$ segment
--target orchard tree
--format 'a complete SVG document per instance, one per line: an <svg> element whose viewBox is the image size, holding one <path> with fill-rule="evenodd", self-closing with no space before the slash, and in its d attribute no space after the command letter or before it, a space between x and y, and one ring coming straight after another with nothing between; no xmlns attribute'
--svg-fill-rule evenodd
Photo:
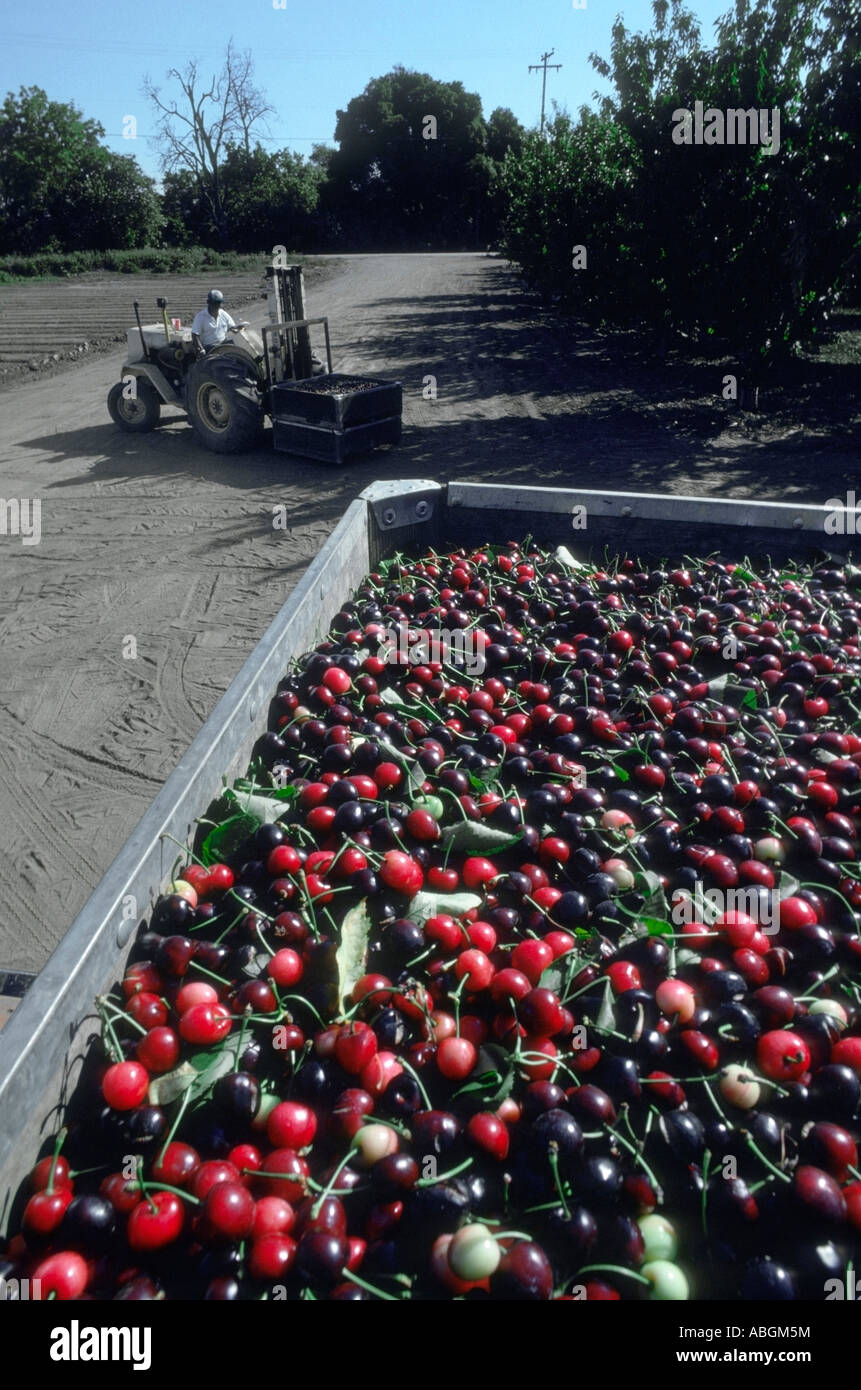
<svg viewBox="0 0 861 1390"><path fill-rule="evenodd" d="M399 66L388 74L374 80L337 115L335 137L340 147L329 163L331 204L337 207L354 234L384 245L457 245L474 238L475 197L481 186L481 171L474 161L485 152L486 129L479 95L467 92L460 82L446 83Z"/></svg>
<svg viewBox="0 0 861 1390"><path fill-rule="evenodd" d="M146 177L132 157L113 154L100 143L104 129L71 104L51 101L41 88L34 86L7 95L0 110L0 251L26 254L48 246L63 249L105 249L147 245L158 239L161 222L159 203L152 180Z"/></svg>
<svg viewBox="0 0 861 1390"><path fill-rule="evenodd" d="M286 149L269 154L258 143L251 152L236 146L230 148L221 169L225 205L232 230L232 242L239 249L253 251L279 244L294 248L306 245L318 204L318 189L324 173L321 169Z"/></svg>
<svg viewBox="0 0 861 1390"><path fill-rule="evenodd" d="M614 23L609 61L592 55L593 66L613 87L596 112L583 110L576 125L562 118L551 128L545 149L529 136L520 155L510 155L504 171L507 192L506 245L533 281L568 305L608 318L642 322L653 328L658 351L673 330L701 343L713 342L736 358L743 402L752 403L766 369L820 331L831 304L857 284L859 236L858 120L859 100L857 0L741 0L717 23L715 42L705 48L696 21L679 0L653 0L654 25L649 33L630 33L620 19ZM711 143L681 138L698 103L702 112L741 113L745 139L727 139L725 130ZM589 269L572 271L572 246L584 245Z"/></svg>
<svg viewBox="0 0 861 1390"><path fill-rule="evenodd" d="M231 146L240 146L250 158L251 140L256 128L273 109L254 83L252 58L248 53L239 54L230 40L222 67L218 73L204 76L199 61L191 58L182 69L172 68L166 73L173 90L167 96L147 77L143 91L157 114L157 142L161 148L162 168L166 175L186 171L194 180L199 198L206 205L219 244L227 246L230 239L230 222L224 195L222 166Z"/></svg>

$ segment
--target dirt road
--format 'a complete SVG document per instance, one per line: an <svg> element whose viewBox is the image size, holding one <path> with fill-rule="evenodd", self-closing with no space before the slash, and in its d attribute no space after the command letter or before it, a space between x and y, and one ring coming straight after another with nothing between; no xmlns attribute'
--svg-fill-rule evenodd
<svg viewBox="0 0 861 1390"><path fill-rule="evenodd" d="M351 498L374 477L476 478L706 493L825 498L853 482L859 422L848 406L834 429L816 415L804 424L788 408L752 431L720 401L721 367L702 365L681 376L675 366L632 357L632 340L606 338L543 316L506 263L483 255L349 256L318 292L309 290L309 313L330 315L337 368L399 375L405 386L405 434L399 448L335 471L263 450L225 461L200 449L181 415L150 436L124 436L112 426L103 403L121 359L99 358L51 379L23 385L0 395L0 495L41 501L41 543L0 533L0 968L38 970ZM287 505L291 532L273 531L272 508ZM437 400L422 399L427 377L436 378Z"/></svg>

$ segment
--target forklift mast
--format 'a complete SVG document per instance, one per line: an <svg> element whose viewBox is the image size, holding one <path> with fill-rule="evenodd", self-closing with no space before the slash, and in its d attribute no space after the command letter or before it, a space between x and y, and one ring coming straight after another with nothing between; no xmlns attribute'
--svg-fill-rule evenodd
<svg viewBox="0 0 861 1390"><path fill-rule="evenodd" d="M306 319L305 309L303 270L300 265L282 266L272 264L266 268L268 309L271 325L286 325ZM285 327L272 337L270 351L272 355L272 377L274 381L310 378L313 371L310 327Z"/></svg>

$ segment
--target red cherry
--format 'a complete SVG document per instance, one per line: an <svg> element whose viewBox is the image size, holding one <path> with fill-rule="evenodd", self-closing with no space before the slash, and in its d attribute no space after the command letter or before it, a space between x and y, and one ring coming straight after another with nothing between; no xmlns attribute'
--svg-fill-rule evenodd
<svg viewBox="0 0 861 1390"><path fill-rule="evenodd" d="M202 1214L206 1227L219 1236L232 1240L242 1240L251 1233L254 1222L255 1202L248 1189L239 1182L223 1182L215 1185L209 1190L203 1203Z"/></svg>
<svg viewBox="0 0 861 1390"><path fill-rule="evenodd" d="M680 1045L684 1048L694 1061L708 1071L713 1071L717 1068L719 1061L719 1050L716 1043L704 1033L695 1029L683 1029L678 1036Z"/></svg>
<svg viewBox="0 0 861 1390"><path fill-rule="evenodd" d="M299 954L291 948L283 948L275 953L270 959L267 966L267 973L270 979L277 985L281 987L290 988L301 980L304 970L303 962Z"/></svg>
<svg viewBox="0 0 861 1390"><path fill-rule="evenodd" d="M185 1041L198 1045L211 1045L220 1041L230 1032L232 1021L229 1010L222 1004L202 1004L194 1004L179 1020L179 1032Z"/></svg>
<svg viewBox="0 0 861 1390"><path fill-rule="evenodd" d="M292 1237L282 1232L270 1232L255 1238L252 1244L249 1261L249 1270L253 1278L260 1280L276 1280L282 1278L289 1270L295 1258L297 1243Z"/></svg>
<svg viewBox="0 0 861 1390"><path fill-rule="evenodd" d="M137 1206L141 1198L141 1190L137 1180L125 1178L122 1173L117 1172L107 1175L101 1182L99 1188L100 1194L108 1199L118 1213L127 1215Z"/></svg>
<svg viewBox="0 0 861 1390"><path fill-rule="evenodd" d="M395 1077L402 1074L404 1069L396 1055L388 1051L379 1051L366 1065L360 1074L361 1087L373 1097L381 1095Z"/></svg>
<svg viewBox="0 0 861 1390"><path fill-rule="evenodd" d="M764 1075L776 1081L797 1079L810 1067L810 1054L806 1042L799 1034L786 1030L772 1030L762 1035L757 1044L757 1062Z"/></svg>
<svg viewBox="0 0 861 1390"><path fill-rule="evenodd" d="M266 860L266 870L273 877L296 874L301 869L302 861L299 854L295 848L288 844L281 844L271 850Z"/></svg>
<svg viewBox="0 0 861 1390"><path fill-rule="evenodd" d="M526 997L533 987L531 982L527 975L520 970L508 967L496 973L490 985L490 994L494 1002L509 1001L519 1001Z"/></svg>
<svg viewBox="0 0 861 1390"><path fill-rule="evenodd" d="M424 933L427 939L436 943L447 953L456 949L463 944L463 929L453 918L446 914L437 914L427 919L424 925Z"/></svg>
<svg viewBox="0 0 861 1390"><path fill-rule="evenodd" d="M467 1135L477 1147L501 1163L508 1156L510 1140L507 1125L491 1112L479 1112L471 1117L467 1126Z"/></svg>
<svg viewBox="0 0 861 1390"><path fill-rule="evenodd" d="M462 879L465 886L471 890L480 889L497 877L499 872L497 868L490 860L480 857L470 857L465 860L462 871Z"/></svg>
<svg viewBox="0 0 861 1390"><path fill-rule="evenodd" d="M172 1141L157 1156L152 1166L151 1177L156 1182L182 1187L188 1183L200 1166L200 1156L194 1148L180 1141Z"/></svg>
<svg viewBox="0 0 861 1390"><path fill-rule="evenodd" d="M256 1204L254 1213L253 1234L255 1238L273 1234L285 1234L291 1231L295 1225L296 1215L292 1205L279 1196L263 1196Z"/></svg>
<svg viewBox="0 0 861 1390"><path fill-rule="evenodd" d="M521 1001L518 1008L518 1017L528 1032L536 1036L549 1037L561 1031L565 1023L565 1011L553 990L536 986Z"/></svg>
<svg viewBox="0 0 861 1390"><path fill-rule="evenodd" d="M378 1051L378 1041L373 1029L366 1023L358 1021L345 1025L339 1032L335 1043L334 1057L343 1070L352 1075L359 1075Z"/></svg>
<svg viewBox="0 0 861 1390"><path fill-rule="evenodd" d="M519 1064L523 1072L532 1080L548 1080L555 1074L558 1049L550 1039L525 1036L522 1041L522 1053L529 1056L522 1056Z"/></svg>
<svg viewBox="0 0 861 1390"><path fill-rule="evenodd" d="M124 995L128 998L139 992L148 992L158 996L163 987L162 977L154 965L150 962L139 962L129 968L123 979L122 986Z"/></svg>
<svg viewBox="0 0 861 1390"><path fill-rule="evenodd" d="M630 961L616 961L607 967L606 974L610 980L613 990L617 994L634 989L640 989L642 985L640 973L636 966Z"/></svg>
<svg viewBox="0 0 861 1390"><path fill-rule="evenodd" d="M313 1111L303 1104L291 1101L284 1101L275 1106L267 1119L267 1136L274 1147L299 1150L312 1144L317 1128L317 1121Z"/></svg>
<svg viewBox="0 0 861 1390"><path fill-rule="evenodd" d="M780 902L779 909L780 928L791 931L798 930L805 926L817 923L817 915L815 909L807 900L797 897L787 897Z"/></svg>
<svg viewBox="0 0 861 1390"><path fill-rule="evenodd" d="M44 1236L56 1230L74 1197L74 1192L70 1186L59 1186L52 1193L45 1190L38 1191L29 1199L22 1216L22 1225L27 1230Z"/></svg>
<svg viewBox="0 0 861 1390"><path fill-rule="evenodd" d="M234 885L235 879L233 872L226 864L214 864L209 871L209 892L226 892Z"/></svg>
<svg viewBox="0 0 861 1390"><path fill-rule="evenodd" d="M842 1189L846 1203L848 1219L856 1231L861 1231L861 1182L857 1181Z"/></svg>
<svg viewBox="0 0 861 1390"><path fill-rule="evenodd" d="M200 1165L192 1176L191 1185L192 1194L199 1199L205 1198L210 1189L218 1183L227 1182L237 1182L241 1179L239 1169L231 1162L223 1160L207 1160Z"/></svg>
<svg viewBox="0 0 861 1390"><path fill-rule="evenodd" d="M272 1151L265 1160L265 1176L257 1180L264 1185L266 1194L280 1196L292 1204L297 1203L305 1196L306 1189L305 1180L310 1174L309 1164L294 1149L280 1148Z"/></svg>
<svg viewBox="0 0 861 1390"><path fill-rule="evenodd" d="M137 1062L125 1061L116 1063L109 1067L102 1081L102 1094L106 1103L113 1109L121 1111L131 1110L140 1105L146 1096L150 1078L144 1067Z"/></svg>
<svg viewBox="0 0 861 1390"><path fill-rule="evenodd" d="M490 923L482 921L476 921L469 924L467 928L467 935L472 946L487 956L493 951L497 943L497 933Z"/></svg>
<svg viewBox="0 0 861 1390"><path fill-rule="evenodd" d="M469 949L462 952L455 963L455 972L459 980L466 979L466 987L468 991L475 992L482 991L488 987L493 979L494 969L492 962L481 950Z"/></svg>
<svg viewBox="0 0 861 1390"><path fill-rule="evenodd" d="M833 1045L831 1052L830 1062L847 1066L861 1078L861 1037L853 1036L840 1039Z"/></svg>
<svg viewBox="0 0 861 1390"><path fill-rule="evenodd" d="M329 1118L329 1130L339 1138L350 1139L363 1127L363 1117L373 1112L374 1106L374 1098L370 1093L360 1088L349 1088L342 1092L335 1102Z"/></svg>
<svg viewBox="0 0 861 1390"><path fill-rule="evenodd" d="M173 1029L166 1027L155 1027L139 1040L135 1050L137 1060L151 1073L157 1074L169 1071L176 1065L180 1052L180 1041Z"/></svg>
<svg viewBox="0 0 861 1390"><path fill-rule="evenodd" d="M466 1038L454 1036L442 1040L437 1049L437 1066L442 1075L450 1080L461 1081L473 1071L478 1055L476 1047Z"/></svg>
<svg viewBox="0 0 861 1390"><path fill-rule="evenodd" d="M181 1234L185 1220L185 1209L181 1200L176 1194L164 1190L151 1193L134 1208L130 1214L127 1227L127 1240L132 1250L145 1251L159 1249L174 1242Z"/></svg>
<svg viewBox="0 0 861 1390"><path fill-rule="evenodd" d="M50 1184L52 1190L61 1187L72 1188L73 1184L70 1174L69 1162L59 1153L55 1159L50 1155L38 1161L31 1172L29 1181L32 1191L39 1191L48 1189Z"/></svg>
<svg viewBox="0 0 861 1390"><path fill-rule="evenodd" d="M32 1280L40 1286L40 1299L47 1300L51 1294L59 1301L69 1301L78 1299L83 1295L89 1281L90 1275L87 1263L80 1254L70 1251L60 1251L50 1255L35 1267L32 1274Z"/></svg>
<svg viewBox="0 0 861 1390"><path fill-rule="evenodd" d="M392 790L400 784L403 775L399 766L392 762L383 762L378 764L373 774L376 785L382 791Z"/></svg>
<svg viewBox="0 0 861 1390"><path fill-rule="evenodd" d="M233 1166L242 1177L243 1181L247 1184L251 1175L263 1167L263 1159L259 1149L250 1143L241 1143L230 1150L227 1156L227 1163Z"/></svg>
<svg viewBox="0 0 861 1390"><path fill-rule="evenodd" d="M742 912L731 911L720 915L715 925L720 932L734 949L749 947L757 932L757 925L753 918Z"/></svg>
<svg viewBox="0 0 861 1390"><path fill-rule="evenodd" d="M554 958L552 948L543 940L534 939L530 938L519 943L511 954L511 965L514 970L522 972L534 986L538 985L541 976L546 968L551 964Z"/></svg>
<svg viewBox="0 0 861 1390"><path fill-rule="evenodd" d="M453 892L457 889L459 878L457 871L452 868L444 868L440 866L432 866L427 873L427 881L429 889L438 892Z"/></svg>
<svg viewBox="0 0 861 1390"><path fill-rule="evenodd" d="M126 1012L138 1023L145 1028L150 1029L166 1023L168 1016L168 1009L160 997L146 991L140 991L130 998L126 1007Z"/></svg>
<svg viewBox="0 0 861 1390"><path fill-rule="evenodd" d="M383 882L395 891L411 897L421 889L423 879L423 872L419 864L404 852L397 850L390 850L384 856L378 871Z"/></svg>

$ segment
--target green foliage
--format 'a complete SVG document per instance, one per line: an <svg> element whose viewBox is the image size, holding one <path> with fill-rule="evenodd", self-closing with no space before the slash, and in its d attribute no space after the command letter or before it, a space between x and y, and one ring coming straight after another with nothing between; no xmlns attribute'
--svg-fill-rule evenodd
<svg viewBox="0 0 861 1390"><path fill-rule="evenodd" d="M160 208L153 181L143 174L132 157L115 155L99 143L104 130L96 122L84 118L74 105L49 101L45 92L34 86L8 95L0 108L0 251L33 252L46 248L67 250L141 246L158 239L161 228Z"/></svg>
<svg viewBox="0 0 861 1390"><path fill-rule="evenodd" d="M614 89L596 111L582 110L576 123L563 115L550 124L546 138L530 135L519 153L510 152L502 171L506 199L505 246L533 284L571 309L616 321L640 321L728 347L737 355L747 382L757 382L766 367L818 331L831 305L859 279L859 85L857 0L838 0L824 8L815 0L737 0L732 12L717 23L715 44L704 47L697 23L679 0L653 0L654 25L648 34L630 34L619 19L613 27L610 61L592 56L593 65ZM720 110L780 110L779 148L771 155L759 144L684 145L674 142L674 111L693 110L696 102ZM572 247L587 247L587 270L572 268Z"/></svg>
<svg viewBox="0 0 861 1390"><path fill-rule="evenodd" d="M10 283L20 280L36 278L61 278L97 270L105 270L130 274L186 274L204 272L259 270L268 252L263 247L256 253L217 252L207 247L185 247L145 248L82 252L47 251L28 256L15 255L0 257L0 283Z"/></svg>
<svg viewBox="0 0 861 1390"><path fill-rule="evenodd" d="M494 111L490 126L483 118L479 95L467 92L460 82L444 82L399 66L385 76L371 80L363 93L338 112L335 136L340 148L328 160L328 178L324 192L324 206L340 218L347 243L379 247L472 245L490 234L491 201L497 167L507 147L522 138L522 130L510 111Z"/></svg>
<svg viewBox="0 0 861 1390"><path fill-rule="evenodd" d="M269 154L259 143L252 149L232 145L219 166L221 205L230 233L230 244L238 250L281 245L296 247L325 244L329 237L325 219L318 211L319 188L327 173L323 146L317 156L307 160L284 149ZM221 238L209 205L193 173L183 170L164 175L164 209L166 236L175 243L218 245Z"/></svg>

